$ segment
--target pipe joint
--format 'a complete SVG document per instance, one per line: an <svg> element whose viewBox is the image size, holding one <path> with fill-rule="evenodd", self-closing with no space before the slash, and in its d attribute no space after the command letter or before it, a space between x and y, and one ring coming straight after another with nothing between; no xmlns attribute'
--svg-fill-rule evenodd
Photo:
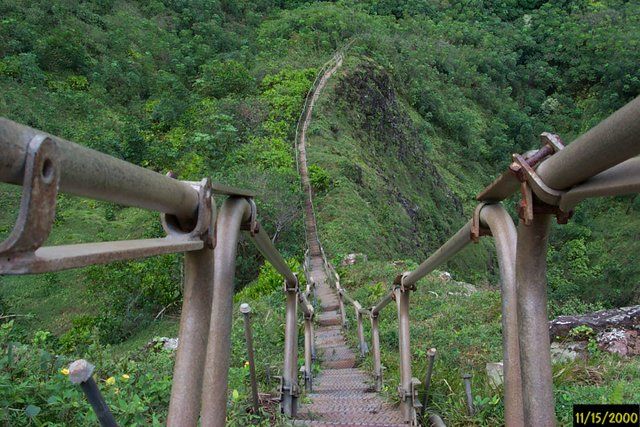
<svg viewBox="0 0 640 427"><path fill-rule="evenodd" d="M257 207L255 202L252 197L245 197L250 206L251 211L250 215L250 219L248 221L241 224L240 229L244 231L248 231L254 238L260 231L260 225L257 219Z"/></svg>
<svg viewBox="0 0 640 427"><path fill-rule="evenodd" d="M394 279L393 286L398 289L402 292L414 291L417 289L415 283L410 284L406 284L405 281L406 277L411 273L409 272L404 272L400 274Z"/></svg>

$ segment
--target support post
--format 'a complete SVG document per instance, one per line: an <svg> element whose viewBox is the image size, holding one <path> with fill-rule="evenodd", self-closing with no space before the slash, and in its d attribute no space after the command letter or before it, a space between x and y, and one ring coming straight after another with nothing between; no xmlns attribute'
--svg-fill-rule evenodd
<svg viewBox="0 0 640 427"><path fill-rule="evenodd" d="M78 359L69 366L69 379L74 384L78 384L84 393L92 407L101 426L104 427L118 427L118 426L99 389L92 376L95 368L92 364L83 359Z"/></svg>
<svg viewBox="0 0 640 427"><path fill-rule="evenodd" d="M286 305L285 336L284 351L284 365L282 377L281 394L281 410L283 414L295 418L297 411L298 385L297 380L297 334L298 330L297 323L297 307L298 301L297 290L297 283L288 285L285 281Z"/></svg>
<svg viewBox="0 0 640 427"><path fill-rule="evenodd" d="M374 373L375 386L376 392L380 392L382 387L382 373L381 356L380 349L379 326L379 320L377 314L372 313L371 316L372 345L373 351Z"/></svg>
<svg viewBox="0 0 640 427"><path fill-rule="evenodd" d="M245 333L245 337L247 348L247 353L250 372L250 378L252 394L253 411L257 414L259 407L259 400L258 389L255 366L254 350L250 317L251 309L248 303L243 303L240 307L240 311L243 316Z"/></svg>
<svg viewBox="0 0 640 427"><path fill-rule="evenodd" d="M201 416L201 424L206 426L221 427L225 425L227 401L228 375L230 363L230 352L231 344L230 340L232 319L234 282L237 248L241 224L251 218L251 207L246 199L237 197L229 197L222 205L216 224L216 237L217 241L214 257L214 275L212 301L207 348L207 353L204 371Z"/></svg>
<svg viewBox="0 0 640 427"><path fill-rule="evenodd" d="M368 348L367 344L365 340L363 322L363 316L358 309L356 313L357 321L357 330L359 342L360 357L365 358L367 351L368 353Z"/></svg>
<svg viewBox="0 0 640 427"><path fill-rule="evenodd" d="M313 348L313 320L311 316L305 316L304 322L305 344L304 350L305 356L305 388L308 392L312 392L312 370Z"/></svg>
<svg viewBox="0 0 640 427"><path fill-rule="evenodd" d="M556 425L554 403L549 332L548 334L546 263L548 237L550 226L550 215L535 214L530 225L525 225L522 220L518 227L516 266L520 359L521 363L525 426L551 427Z"/></svg>
<svg viewBox="0 0 640 427"><path fill-rule="evenodd" d="M347 320L344 305L344 300L343 296L342 289L338 289L338 298L340 315L341 317L342 327L346 327L347 325Z"/></svg>
<svg viewBox="0 0 640 427"><path fill-rule="evenodd" d="M416 426L417 422L416 407L421 406L417 399L417 391L416 387L420 382L412 376L410 341L409 314L410 290L401 285L395 289L396 300L398 311L398 330L399 342L400 364L400 385L399 389L400 397L400 408L405 422Z"/></svg>
<svg viewBox="0 0 640 427"><path fill-rule="evenodd" d="M426 410L428 403L428 397L430 389L431 380L436 353L437 352L436 348L431 348L427 350L427 355L428 361L426 374L425 379L424 395L422 401L422 413L424 414Z"/></svg>

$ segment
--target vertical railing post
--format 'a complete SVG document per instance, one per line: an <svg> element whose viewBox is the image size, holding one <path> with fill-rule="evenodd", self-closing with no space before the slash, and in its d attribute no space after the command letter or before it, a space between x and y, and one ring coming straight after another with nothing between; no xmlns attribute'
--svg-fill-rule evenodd
<svg viewBox="0 0 640 427"><path fill-rule="evenodd" d="M529 426L544 427L555 426L556 422L555 418L549 331L548 333L546 263L548 236L550 228L550 215L535 214L530 225L520 222L518 229L516 267L519 337L525 424Z"/></svg>
<svg viewBox="0 0 640 427"><path fill-rule="evenodd" d="M188 252L184 254L184 281L182 310L180 319L179 340L173 373L173 377L167 422L168 427L197 424L201 406L201 396L207 348L214 276L214 258L213 241L208 241L204 248L198 251ZM209 225L208 235L212 236L216 219L215 204L212 199L208 183L204 182L199 191L199 217Z"/></svg>
<svg viewBox="0 0 640 427"><path fill-rule="evenodd" d="M395 294L398 314L398 330L399 342L400 364L400 385L399 390L401 411L405 422L415 426L417 422L417 417L416 410L420 405L417 399L417 386L420 382L412 376L410 341L409 312L410 290L401 283L403 275L397 279L397 286L395 290Z"/></svg>
<svg viewBox="0 0 640 427"><path fill-rule="evenodd" d="M227 405L228 375L230 363L231 333L233 310L234 279L235 273L237 248L241 225L250 219L252 211L250 204L245 198L235 197L229 197L222 205L216 224L216 247L214 253L214 273L212 303L209 325L209 333L207 345L207 354L203 375L201 419L201 426L223 427L225 423Z"/></svg>
<svg viewBox="0 0 640 427"><path fill-rule="evenodd" d="M291 417L295 417L297 412L298 385L297 380L297 338L298 326L297 324L298 284L285 282L286 304L284 364L283 372L281 380L281 409L284 414Z"/></svg>
<svg viewBox="0 0 640 427"><path fill-rule="evenodd" d="M311 315L305 315L304 322L304 334L305 344L304 348L305 362L305 388L308 392L312 392L312 370L313 348L313 319Z"/></svg>
<svg viewBox="0 0 640 427"><path fill-rule="evenodd" d="M338 292L338 298L339 308L341 319L341 321L342 327L346 327L347 323L347 320L344 305L343 291L339 286L337 290Z"/></svg>
<svg viewBox="0 0 640 427"><path fill-rule="evenodd" d="M247 348L247 354L250 372L250 377L252 396L252 400L254 413L257 413L259 408L259 400L258 389L255 366L254 350L250 317L251 309L248 303L243 303L240 307L240 311L243 316L245 333L245 337Z"/></svg>
<svg viewBox="0 0 640 427"><path fill-rule="evenodd" d="M427 365L427 369L425 377L424 394L422 401L422 411L423 415L426 410L428 403L428 398L430 389L432 373L433 373L433 368L437 351L436 348L431 348L427 350L427 356L428 360Z"/></svg>
<svg viewBox="0 0 640 427"><path fill-rule="evenodd" d="M359 345L360 355L363 359L368 351L368 347L365 339L363 323L363 316L360 309L356 308L357 328L357 332L359 341Z"/></svg>
<svg viewBox="0 0 640 427"><path fill-rule="evenodd" d="M382 373L381 356L380 349L379 326L379 319L377 313L372 312L371 317L372 350L373 354L374 372L375 388L377 392L380 392L382 388Z"/></svg>
<svg viewBox="0 0 640 427"><path fill-rule="evenodd" d="M80 359L73 362L69 367L69 379L74 384L78 384L84 393L93 409L99 422L102 427L118 427L118 426L99 389L92 375L94 371L95 367L84 359Z"/></svg>

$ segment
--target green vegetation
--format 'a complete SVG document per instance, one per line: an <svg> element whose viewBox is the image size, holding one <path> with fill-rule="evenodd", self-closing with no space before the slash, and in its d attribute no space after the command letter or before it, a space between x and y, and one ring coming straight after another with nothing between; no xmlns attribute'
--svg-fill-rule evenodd
<svg viewBox="0 0 640 427"><path fill-rule="evenodd" d="M197 180L210 175L214 180L255 189L261 223L286 258L301 260L304 244L300 189L293 150L293 132L307 92L319 67L339 48L351 41L343 66L329 82L317 104L308 137L308 156L321 240L336 261L349 252L363 252L374 262L404 258L419 262L457 230L471 215L474 195L505 167L511 154L538 146L537 134L552 130L568 142L640 93L640 3L621 0L505 1L344 0L337 2L196 0L121 1L117 0L0 2L0 115L163 173L172 170L182 179ZM123 422L145 424L164 417L172 358L161 352L142 357L138 351L154 335L176 335L181 297L181 256L170 256L39 276L0 277L0 317L0 322L13 321L2 341L0 360L8 361L8 341L30 346L14 371L1 370L0 405L12 424L26 425L32 422L82 423L92 418L88 411L70 411L69 402L81 400L57 372L62 364L35 370L41 350L65 358L94 357L101 380L128 372L135 381L148 369L161 376L159 398L133 386L121 387L126 405L112 404ZM640 250L640 197L619 197L583 203L568 225L554 227L549 255L550 313L554 315L639 303L640 264L634 261ZM49 244L154 237L163 235L156 214L62 195ZM282 312L278 279L248 242L240 242L236 289L274 322L261 322L258 348L266 362L279 367ZM446 267L465 280L486 283L487 292L472 298L472 304L496 303L497 261L490 243L476 245ZM245 393L241 333L235 325L232 387L240 391L230 416L241 425ZM0 239L11 231L21 196L17 188L0 185ZM611 386L635 366L603 357L597 383ZM459 327L495 343L500 337L494 317ZM466 303L456 300L438 310L413 315L454 321ZM574 397L601 399L579 381L574 389L568 376L558 404ZM487 390L488 408L476 422L493 423L499 416L499 404ZM452 336L423 337L445 349ZM47 394L65 399L58 409L46 403ZM457 395L436 404L462 408ZM499 354L494 345L481 356L488 360ZM33 383L60 388L38 393ZM465 359L457 358L446 363L452 367ZM484 359L469 361L476 369Z"/></svg>

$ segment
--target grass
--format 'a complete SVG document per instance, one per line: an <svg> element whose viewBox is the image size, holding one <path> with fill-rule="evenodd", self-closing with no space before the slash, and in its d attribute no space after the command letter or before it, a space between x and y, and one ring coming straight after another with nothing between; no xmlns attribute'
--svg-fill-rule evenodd
<svg viewBox="0 0 640 427"><path fill-rule="evenodd" d="M434 346L438 350L430 395L430 408L441 414L448 425L501 425L503 418L502 389L495 389L488 382L485 370L486 363L502 361L500 296L496 285L481 285L478 292L468 296L454 295L461 292L460 286L440 279L435 273L417 283L417 290L411 294L412 375L423 381L426 369L426 350ZM571 425L571 408L574 403L613 403L634 402L640 394L640 378L637 374L640 364L638 358L625 358L598 351L584 360L554 364L554 379L557 415L561 425ZM398 272L415 267L412 262L393 263L376 261L370 261L342 268L340 272L343 284L353 296L365 306L371 306L388 289L388 285ZM382 353L382 362L385 367L385 395L396 402L398 381L397 314L393 305L389 305L383 312L380 319L380 334ZM463 373L473 374L472 385L477 412L473 417L466 416L465 395L461 377ZM372 371L372 359L370 353L362 362L364 369ZM356 343L355 328L347 335L355 347ZM365 332L370 341L370 329L366 323ZM353 321L353 312L348 310Z"/></svg>

